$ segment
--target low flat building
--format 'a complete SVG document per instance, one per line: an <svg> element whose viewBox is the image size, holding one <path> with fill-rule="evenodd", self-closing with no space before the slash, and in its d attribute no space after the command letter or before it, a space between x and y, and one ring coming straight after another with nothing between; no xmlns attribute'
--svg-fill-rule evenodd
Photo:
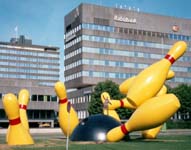
<svg viewBox="0 0 191 150"><path fill-rule="evenodd" d="M8 42L0 42L0 101L2 101L3 96L8 93L13 93L17 95L21 89L26 88L30 93L30 102L27 110L30 126L37 126L40 124L45 122L50 124L50 126L54 127L54 122L56 119L58 108L57 97L54 91L54 86L55 82L59 80L59 48L55 47L36 45L32 44L32 40L26 39L23 35L18 38L13 38ZM0 102L0 126L7 126L8 122L6 115L3 108L2 102Z"/></svg>

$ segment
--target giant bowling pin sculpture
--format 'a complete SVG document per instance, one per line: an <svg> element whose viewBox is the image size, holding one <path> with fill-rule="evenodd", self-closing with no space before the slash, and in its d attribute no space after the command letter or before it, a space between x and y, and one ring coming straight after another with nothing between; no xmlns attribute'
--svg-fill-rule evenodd
<svg viewBox="0 0 191 150"><path fill-rule="evenodd" d="M29 94L28 90L24 89L23 89L21 90L20 91L18 97L19 106L19 110L20 118L22 125L24 126L27 131L29 131L29 127L27 114L26 109L27 111L27 107L29 100ZM8 127L6 138L6 141L8 141L8 136L10 127Z"/></svg>
<svg viewBox="0 0 191 150"><path fill-rule="evenodd" d="M152 139L156 138L156 137L160 131L162 127L162 125L160 125L160 126L150 129L142 131L142 137L148 139ZM167 87L163 85L163 86L159 92L158 92L156 96L165 95L167 92ZM174 76L174 72L172 71L171 70L170 77L168 79L173 77Z"/></svg>
<svg viewBox="0 0 191 150"><path fill-rule="evenodd" d="M152 98L148 100L139 107L137 108L128 121L124 124L120 126L110 130L107 134L107 137L108 141L112 141L112 142L121 140L124 136L130 132L134 131L150 129L161 125L168 119L177 111L180 106L179 100L178 99L175 95L171 94L167 94L165 95L159 96Z"/></svg>
<svg viewBox="0 0 191 150"><path fill-rule="evenodd" d="M180 41L176 43L175 43L165 57L161 60L157 62L145 69L137 75L133 82L129 87L127 95L128 100L135 106L140 106L144 100L146 100L156 95L163 85L166 79L169 72L169 70L171 66L177 59L183 55L186 50L187 46L185 42L181 41Z"/></svg>
<svg viewBox="0 0 191 150"><path fill-rule="evenodd" d="M156 96L157 94L162 88L164 84L170 73L170 67L177 59L183 55L186 50L187 46L185 42L181 41L175 43L165 57L161 60L155 63L139 73L136 77L126 81L128 86L128 90L124 88L120 88L124 91L122 92L127 92L127 96L125 99L133 105L137 109L130 118L129 121L119 127L113 129L108 132L107 137L108 141L117 141L121 139L130 132L140 130L145 130L149 129L154 128L161 125L177 111L180 106L180 104L176 96L172 94L167 94Z"/></svg>
<svg viewBox="0 0 191 150"><path fill-rule="evenodd" d="M57 82L55 85L55 91L57 95L59 98L59 124L61 128L63 133L67 136L70 136L71 135L73 131L79 123L78 117L76 112L72 106L71 107L70 111L67 111L69 103L68 102L66 91L64 84L61 82ZM68 122L68 118L70 118L70 124L66 123Z"/></svg>
<svg viewBox="0 0 191 150"><path fill-rule="evenodd" d="M6 94L3 98L3 103L4 109L8 117L9 121L9 133L7 139L8 145L23 145L34 144L34 142L30 134L29 133L21 123L21 121L19 113L19 105L17 99L15 95L10 93L11 94Z"/></svg>

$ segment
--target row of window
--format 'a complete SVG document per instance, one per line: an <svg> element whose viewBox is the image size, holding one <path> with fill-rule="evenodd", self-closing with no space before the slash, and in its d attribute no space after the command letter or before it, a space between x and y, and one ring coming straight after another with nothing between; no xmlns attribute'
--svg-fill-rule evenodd
<svg viewBox="0 0 191 150"><path fill-rule="evenodd" d="M119 27L107 26L94 24L84 23L82 25L82 29L96 30L110 32L116 32L128 34L139 35L153 36L154 38L154 36L161 37L165 37L169 39L176 40L180 40L191 41L191 36L181 35L170 33L164 33L156 32L146 31L135 29L123 28Z"/></svg>
<svg viewBox="0 0 191 150"><path fill-rule="evenodd" d="M27 109L27 113L28 119L55 119L55 114L54 110L33 110L29 109L28 111ZM0 109L0 119L7 119L7 117L4 110L2 109Z"/></svg>
<svg viewBox="0 0 191 150"><path fill-rule="evenodd" d="M87 95L85 96L74 98L69 99L72 105L73 104L77 104L90 102L91 96L92 95Z"/></svg>
<svg viewBox="0 0 191 150"><path fill-rule="evenodd" d="M83 119L89 116L88 112L86 111L88 110L80 110L82 111L77 111L77 114L79 119Z"/></svg>
<svg viewBox="0 0 191 150"><path fill-rule="evenodd" d="M126 45L142 47L154 48L163 49L170 49L172 45L170 45L159 43L149 42L134 40L122 39L107 37L100 36L86 35L82 35L82 37L80 36L69 42L65 44L65 48L68 48L76 44L82 40L97 42L102 43L106 43L115 44ZM191 48L189 47L188 46L188 51L191 51Z"/></svg>
<svg viewBox="0 0 191 150"><path fill-rule="evenodd" d="M79 36L69 42L65 44L65 48L68 48L76 44L82 40L82 38L83 37Z"/></svg>
<svg viewBox="0 0 191 150"><path fill-rule="evenodd" d="M65 55L65 60L66 60L81 53L82 52L82 48L79 48Z"/></svg>
<svg viewBox="0 0 191 150"><path fill-rule="evenodd" d="M128 34L138 35L155 36L159 37L163 37L173 40L178 40L191 41L191 36L181 35L176 34L172 33L163 33L147 31L140 30L134 29L125 28L109 26L99 25L95 24L83 23L81 26L81 24L76 27L65 34L65 37L66 39L73 35L80 30L83 29L96 30L110 32L116 32ZM73 44L71 43L70 43L71 45ZM67 47L69 46L70 47L68 44Z"/></svg>
<svg viewBox="0 0 191 150"><path fill-rule="evenodd" d="M53 80L55 81L59 80L59 76L40 76L28 74L9 74L11 73L7 74L2 74L1 72L0 77L1 78L12 78L23 79L27 79L42 80Z"/></svg>
<svg viewBox="0 0 191 150"><path fill-rule="evenodd" d="M65 77L65 81L69 81L80 77L94 77L109 78L119 78L126 79L136 75L135 73L118 73L114 72L116 73L107 72L103 72L87 71L83 71L81 72L77 72L75 73Z"/></svg>
<svg viewBox="0 0 191 150"><path fill-rule="evenodd" d="M118 44L125 45L136 46L145 47L163 49L169 49L173 46L171 45L164 44L158 43L148 42L135 40L121 39L112 38L108 37L98 36L86 35L82 35L82 40L84 40L96 42L101 42L113 44ZM191 48L189 47L188 46L188 50L191 51Z"/></svg>
<svg viewBox="0 0 191 150"><path fill-rule="evenodd" d="M36 68L51 69L59 69L59 65L51 64L52 65L48 64L37 63L35 64L29 63L13 62L9 61L11 62L5 61L1 61L0 59L0 65L4 66L8 67L6 66L11 67L9 66L17 67L21 67Z"/></svg>
<svg viewBox="0 0 191 150"><path fill-rule="evenodd" d="M52 101L57 102L57 96L53 95L31 95L30 100L33 101L41 101L48 102Z"/></svg>
<svg viewBox="0 0 191 150"><path fill-rule="evenodd" d="M77 26L65 34L65 38L66 40L71 36L75 34L76 32L80 31L82 26L81 25L81 24Z"/></svg>
<svg viewBox="0 0 191 150"><path fill-rule="evenodd" d="M11 49L4 49L0 48L0 53L5 54L13 54L22 55L29 56L44 57L59 58L59 54L57 53L52 53L37 51L27 51L29 50L25 51L18 49L19 50Z"/></svg>
<svg viewBox="0 0 191 150"><path fill-rule="evenodd" d="M7 68L0 67L0 72L8 72L6 73L10 72L25 73L41 74L53 75L57 75L60 73L58 71L48 70L43 70L35 69L21 68L9 68L5 67Z"/></svg>
<svg viewBox="0 0 191 150"><path fill-rule="evenodd" d="M82 52L98 54L104 54L108 55L121 56L136 57L145 58L160 59L164 57L164 54L155 54L143 52L137 51L121 50L110 49L102 48L97 48L85 47L81 47L83 48L79 48L75 50L70 53L67 54L65 58L66 60L72 57L81 53ZM187 62L191 62L191 57L187 56L183 56L178 60L180 61Z"/></svg>
<svg viewBox="0 0 191 150"><path fill-rule="evenodd" d="M3 60L13 60L24 61L35 62L50 63L54 63L58 64L59 63L59 59L54 59L46 58L32 57L27 57L15 56L11 55L3 54L0 53L0 59Z"/></svg>
<svg viewBox="0 0 191 150"><path fill-rule="evenodd" d="M29 110L31 109L27 110L27 113L28 119L55 119L56 118L54 110Z"/></svg>
<svg viewBox="0 0 191 150"><path fill-rule="evenodd" d="M81 71L83 72L78 72L71 75L65 77L66 82L67 81L75 79L82 76L85 77L92 77L107 78L123 79L126 79L136 75L135 73L124 73L108 72L104 72L88 71ZM175 82L190 83L191 83L191 78L185 77L176 77L170 80L168 81L172 82L170 81Z"/></svg>
<svg viewBox="0 0 191 150"><path fill-rule="evenodd" d="M38 85L41 86L54 86L55 85L55 81L49 82L45 81L47 82L38 82Z"/></svg>
<svg viewBox="0 0 191 150"><path fill-rule="evenodd" d="M53 95L31 95L29 99L31 100L29 101L38 101L51 102L49 101L57 102L57 96ZM1 93L0 94L0 101L5 94Z"/></svg>
<svg viewBox="0 0 191 150"><path fill-rule="evenodd" d="M150 65L151 64L139 63L134 63L118 61L101 60L89 59L81 59L83 60L79 60L74 62L70 64L65 66L65 70L68 70L76 67L80 65L94 65L101 66L118 67L127 68L140 69L144 69ZM171 67L173 71L178 72L183 72L188 73L190 72L191 74L191 67L183 67L173 66Z"/></svg>

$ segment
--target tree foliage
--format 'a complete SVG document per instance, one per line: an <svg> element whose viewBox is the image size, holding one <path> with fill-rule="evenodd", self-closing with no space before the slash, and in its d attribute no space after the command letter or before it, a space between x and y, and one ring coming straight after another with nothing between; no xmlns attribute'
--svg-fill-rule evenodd
<svg viewBox="0 0 191 150"><path fill-rule="evenodd" d="M111 99L119 100L125 97L125 95L121 94L119 90L119 85L114 82L110 80L106 80L105 82L101 82L96 85L94 89L94 91L91 96L91 100L89 104L88 110L91 116L92 115L104 112L103 111L103 105L101 101L101 93L104 92L108 92L110 95ZM131 115L132 111L122 108L118 108L117 111L121 119L127 119Z"/></svg>
<svg viewBox="0 0 191 150"><path fill-rule="evenodd" d="M191 115L191 86L190 86L186 84L181 84L178 86L173 88L169 87L168 88L168 93L172 93L176 95L178 98L181 104L181 106L179 110L179 112L181 112L183 114L190 113Z"/></svg>

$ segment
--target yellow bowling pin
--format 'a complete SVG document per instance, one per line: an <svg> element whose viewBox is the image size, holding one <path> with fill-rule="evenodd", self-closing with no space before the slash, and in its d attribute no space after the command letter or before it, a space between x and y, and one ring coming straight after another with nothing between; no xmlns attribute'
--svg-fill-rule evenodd
<svg viewBox="0 0 191 150"><path fill-rule="evenodd" d="M29 94L28 90L24 89L22 89L19 93L18 98L19 106L20 110L19 108L21 122L27 131L29 131L29 127L27 113L26 113L28 102L29 104Z"/></svg>
<svg viewBox="0 0 191 150"><path fill-rule="evenodd" d="M25 128L25 129L29 131L28 119L26 111L29 100L29 93L26 89L22 89L19 94L18 98L19 104L19 106L20 110L19 108L21 122L22 124ZM6 138L6 141L8 141L8 137L9 131L10 128L8 127Z"/></svg>
<svg viewBox="0 0 191 150"><path fill-rule="evenodd" d="M148 100L139 107L137 108L128 121L124 124L120 126L110 130L107 134L107 140L112 142L121 140L124 136L130 132L135 131L141 130L145 130L157 127L157 126L161 125L168 119L177 111L180 106L179 100L178 99L175 95L171 94L166 94L164 95L158 96L150 99Z"/></svg>
<svg viewBox="0 0 191 150"><path fill-rule="evenodd" d="M58 120L59 118L59 124L61 128L63 133L67 136L69 133L69 137L71 135L73 131L79 123L78 117L76 112L72 106L71 105L70 114L67 110L68 105L68 101L65 87L63 83L61 82L57 82L55 85L55 91L57 95L59 98L59 113L58 118L59 116Z"/></svg>
<svg viewBox="0 0 191 150"><path fill-rule="evenodd" d="M119 86L119 91L123 94L127 94L128 90L128 89L133 82L136 77L134 76L130 78L129 78L122 82Z"/></svg>
<svg viewBox="0 0 191 150"><path fill-rule="evenodd" d="M110 96L109 93L105 92L104 91L101 95L101 99L104 106L103 109L103 114L106 115L110 116L112 117L118 121L120 121L120 120L119 116L115 110L116 108L120 107L119 102L119 101L110 100Z"/></svg>
<svg viewBox="0 0 191 150"><path fill-rule="evenodd" d="M150 129L142 131L142 137L148 139L152 139L156 138L160 131L162 127L162 125L159 126L155 128ZM163 85L163 86L159 92L158 92L156 96L158 96L163 95L167 93L167 89L166 86ZM170 77L172 77L172 71L170 74Z"/></svg>
<svg viewBox="0 0 191 150"><path fill-rule="evenodd" d="M112 99L111 101L109 93L105 92L104 91L101 95L101 98L103 105L106 99L109 99L109 103L108 108L110 110L114 110L118 108L122 108L135 109L135 106L134 106L130 103L129 102L127 99L128 98L124 98L120 100L114 100Z"/></svg>
<svg viewBox="0 0 191 150"><path fill-rule="evenodd" d="M143 131L142 133L142 137L146 139L155 139L158 134L160 131L162 127L162 125L158 126L158 127Z"/></svg>
<svg viewBox="0 0 191 150"><path fill-rule="evenodd" d="M185 42L181 41L180 41L176 43L175 43L170 50L166 56L161 60L153 64L139 73L133 81L133 83L129 86L128 90L127 97L130 103L135 106L139 106L146 100L151 98L157 94L162 87L167 77L171 66L177 59L183 55L186 50L187 46Z"/></svg>
<svg viewBox="0 0 191 150"><path fill-rule="evenodd" d="M12 94L6 94L3 98L3 103L4 109L9 120L9 132L7 140L9 146L10 145L23 145L34 144L34 142L31 136L27 130L25 129L21 123L20 115L19 114L19 105L16 96Z"/></svg>

